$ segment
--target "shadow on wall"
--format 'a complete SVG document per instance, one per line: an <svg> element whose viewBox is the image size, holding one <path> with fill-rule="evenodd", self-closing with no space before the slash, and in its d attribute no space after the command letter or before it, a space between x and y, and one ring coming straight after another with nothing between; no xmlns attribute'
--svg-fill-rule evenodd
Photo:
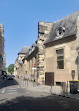
<svg viewBox="0 0 79 111"><path fill-rule="evenodd" d="M78 55L75 61L76 65L78 65L78 58L79 60Z"/></svg>

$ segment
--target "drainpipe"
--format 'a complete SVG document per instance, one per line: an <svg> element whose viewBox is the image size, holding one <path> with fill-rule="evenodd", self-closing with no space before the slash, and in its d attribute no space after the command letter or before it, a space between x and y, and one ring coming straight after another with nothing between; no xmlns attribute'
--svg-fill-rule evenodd
<svg viewBox="0 0 79 111"><path fill-rule="evenodd" d="M78 70L77 68L78 72L78 81L79 79L79 52L78 55Z"/></svg>
<svg viewBox="0 0 79 111"><path fill-rule="evenodd" d="M78 54L77 61L77 68L78 80L78 92L79 90L79 45L76 49Z"/></svg>
<svg viewBox="0 0 79 111"><path fill-rule="evenodd" d="M79 45L76 49L78 54L77 63L77 69L78 79L79 81Z"/></svg>

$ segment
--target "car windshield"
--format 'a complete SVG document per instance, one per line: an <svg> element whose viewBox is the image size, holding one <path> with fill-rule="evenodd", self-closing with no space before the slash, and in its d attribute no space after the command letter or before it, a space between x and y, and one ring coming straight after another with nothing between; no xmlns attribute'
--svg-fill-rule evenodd
<svg viewBox="0 0 79 111"><path fill-rule="evenodd" d="M10 77L12 77L12 75L7 76Z"/></svg>

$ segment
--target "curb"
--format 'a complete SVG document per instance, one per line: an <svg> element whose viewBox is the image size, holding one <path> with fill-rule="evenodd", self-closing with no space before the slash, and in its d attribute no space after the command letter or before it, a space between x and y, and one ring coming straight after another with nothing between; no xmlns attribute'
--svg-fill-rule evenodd
<svg viewBox="0 0 79 111"><path fill-rule="evenodd" d="M76 98L64 95L59 95L61 94L57 95L59 94L53 94L52 92L52 95L55 95L67 98L72 98L70 99L79 100L77 99Z"/></svg>

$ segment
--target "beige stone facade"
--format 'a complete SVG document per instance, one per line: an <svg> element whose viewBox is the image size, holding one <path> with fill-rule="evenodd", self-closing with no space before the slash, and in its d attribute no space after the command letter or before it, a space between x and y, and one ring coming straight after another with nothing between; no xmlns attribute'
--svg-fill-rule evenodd
<svg viewBox="0 0 79 111"><path fill-rule="evenodd" d="M18 56L15 62L14 69L14 75L18 77L19 78L23 78L27 75L25 75L27 68L27 61L22 62L24 61L22 61L26 55L28 51L29 47L25 46L24 46L20 52L19 51Z"/></svg>
<svg viewBox="0 0 79 111"><path fill-rule="evenodd" d="M27 63L27 67L28 65L27 70L27 79L33 80L37 81L37 68L36 70L37 64L37 53L35 51L35 55L33 54L32 54L26 59Z"/></svg>
<svg viewBox="0 0 79 111"><path fill-rule="evenodd" d="M60 85L64 82L66 83L74 79L74 80L78 80L78 55L77 50L76 50L79 45L79 22L78 15L76 17L76 19L74 15L76 14L79 14L79 12L78 12L74 14L73 14L66 18L62 20L61 20L54 24L54 27L56 27L51 29L55 31L56 31L55 28L57 29L59 27L63 27L64 25L65 29L66 36L65 36L60 33L59 37L58 38L55 34L55 38L56 36L57 38L52 39L54 35L54 33L52 33L52 38L45 43L46 48L45 53L45 73L49 73L48 74L52 72L54 73L54 76L52 80L54 81L54 84L52 85L56 85L60 84ZM59 58L58 59L57 51L61 50L59 49L63 49L63 61L64 65L62 69L62 67L58 67L58 63L61 61L62 63L62 60L60 60L58 61ZM65 22L68 22L71 21L71 25L69 22L68 25L70 26L66 26L63 24L68 24ZM74 28L73 30L72 27L75 27L73 23L74 22L76 26L75 30ZM76 74L75 75L74 78L72 77L72 73ZM60 24L62 25L57 25L61 22L64 22L62 23ZM69 33L68 31L66 32L66 27L69 31ZM71 30L71 32L71 33L72 34L68 35L68 32L69 34ZM59 57L62 57L61 54ZM72 30L69 29L67 28L72 28L70 29ZM62 65L61 62L60 65ZM74 29L74 34L73 32ZM76 34L75 32L76 29ZM70 18L71 17L73 18Z"/></svg>
<svg viewBox="0 0 79 111"><path fill-rule="evenodd" d="M46 49L45 56L46 54L45 59L45 72L54 72L54 85L56 85L56 82L66 82L72 80L72 75L71 74L72 70L75 70L75 78L73 79L78 80L77 69L77 63L76 62L78 54L77 53L76 48L77 40L75 40L68 42L70 40L67 40L67 43L59 44L54 46L48 47ZM56 50L60 50L58 49L64 49L64 69L57 69L57 57Z"/></svg>
<svg viewBox="0 0 79 111"><path fill-rule="evenodd" d="M20 54L18 57L18 58L15 63L15 75L19 76L20 77L32 80L34 80L40 84L42 84L51 85L51 81L53 85L62 85L60 84L64 82L66 83L73 79L76 80L78 80L79 76L79 60L77 48L79 47L79 11L77 12L76 12L67 17L64 18L56 22L51 23L41 22L38 23L38 37L36 43L31 46L27 52L27 53L24 54L23 59ZM19 60L21 60L22 64L19 63ZM34 70L34 64L36 68ZM72 76L73 73L74 79ZM16 70L17 68L17 72Z"/></svg>
<svg viewBox="0 0 79 111"><path fill-rule="evenodd" d="M45 67L45 50L44 41L46 41L50 32L51 28L51 27L53 23L39 22L38 25L38 42L37 40L38 48L38 60L37 65L38 69L37 67L38 81L38 83L43 84L44 84L45 78L45 74L44 76L45 70L44 71Z"/></svg>
<svg viewBox="0 0 79 111"><path fill-rule="evenodd" d="M25 67L26 64L22 62L22 60L25 56L25 54L19 54L19 55L15 63L14 68L14 75L18 77L19 78L23 78L24 76L25 71L24 73L25 70L23 69L27 69ZM22 58L21 59L21 57L22 57Z"/></svg>

